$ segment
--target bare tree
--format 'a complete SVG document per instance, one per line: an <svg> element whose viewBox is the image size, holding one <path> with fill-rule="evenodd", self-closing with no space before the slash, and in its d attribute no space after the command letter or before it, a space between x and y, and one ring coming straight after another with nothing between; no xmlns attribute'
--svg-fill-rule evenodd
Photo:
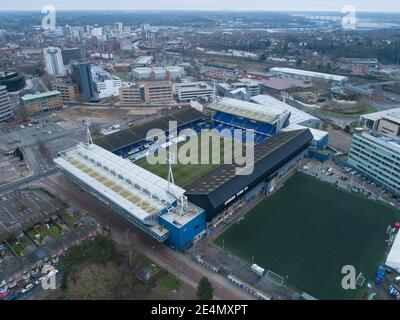
<svg viewBox="0 0 400 320"><path fill-rule="evenodd" d="M102 300L125 299L128 297L134 279L126 272L120 269L114 263L109 263L104 266L95 264L83 267L70 275L67 281L67 289L66 294L68 299L75 300Z"/></svg>

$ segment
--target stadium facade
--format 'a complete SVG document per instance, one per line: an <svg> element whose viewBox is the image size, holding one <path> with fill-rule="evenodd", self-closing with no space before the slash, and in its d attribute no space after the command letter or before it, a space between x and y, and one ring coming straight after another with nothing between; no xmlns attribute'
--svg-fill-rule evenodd
<svg viewBox="0 0 400 320"><path fill-rule="evenodd" d="M237 166L234 164L224 164L193 182L185 187L187 196L189 201L205 209L207 214L207 221L211 221L216 215L228 206L242 197L248 192L258 185L262 184L267 193L273 191L276 185L277 179L288 168L307 156L307 150L313 138L312 135L308 129L298 130L299 131L282 132L255 146L254 157L254 169L251 175L236 175L236 170Z"/></svg>
<svg viewBox="0 0 400 320"><path fill-rule="evenodd" d="M189 244L192 240L201 235L205 228L205 215L204 210L188 202L185 190L137 166L128 160L122 158L94 144L81 143L76 147L60 153L54 161L61 172L86 191L97 198L108 206L114 211L154 238L161 242L165 242L176 249L180 249Z"/></svg>

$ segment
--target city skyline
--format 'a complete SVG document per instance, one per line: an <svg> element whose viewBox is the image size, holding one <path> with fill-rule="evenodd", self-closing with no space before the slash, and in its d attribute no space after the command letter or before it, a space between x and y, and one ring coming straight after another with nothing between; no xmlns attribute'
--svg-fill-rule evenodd
<svg viewBox="0 0 400 320"><path fill-rule="evenodd" d="M39 10L46 5L52 5L59 10L160 10L214 10L219 11L223 10L232 11L329 11L336 11L340 12L342 7L348 5L354 6L358 11L373 12L400 12L400 2L392 0L382 3L378 3L374 1L367 0L361 1L328 0L323 2L313 0L303 1L300 6L299 1L289 0L284 0L279 2L267 0L252 0L245 2L221 0L217 2L208 0L199 1L199 0L186 1L178 0L167 1L156 0L148 1L145 3L137 1L116 0L111 3L103 0L95 1L85 1L83 4L81 1L71 0L67 4L63 1L57 0L49 1L38 1L33 4L29 1L25 0L16 0L11 3L3 4L0 8L1 11L9 10L28 11L34 11Z"/></svg>

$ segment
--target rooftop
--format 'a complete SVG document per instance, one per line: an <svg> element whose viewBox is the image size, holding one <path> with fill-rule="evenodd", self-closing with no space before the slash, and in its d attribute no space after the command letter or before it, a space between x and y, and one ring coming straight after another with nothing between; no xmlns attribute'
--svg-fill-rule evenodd
<svg viewBox="0 0 400 320"><path fill-rule="evenodd" d="M290 105L272 97L268 95L258 95L253 97L251 100L268 108L272 107L277 108L283 109L289 111L291 114L289 120L289 124L298 124L302 123L306 121L313 120L319 121L319 119L305 112Z"/></svg>
<svg viewBox="0 0 400 320"><path fill-rule="evenodd" d="M42 93L34 94L28 94L21 97L21 99L24 103L25 102L32 100L41 99L52 97L60 94L59 91L55 90L54 91L50 91Z"/></svg>
<svg viewBox="0 0 400 320"><path fill-rule="evenodd" d="M228 98L223 98L209 105L208 108L213 110L235 115L241 117L248 119L255 120L267 123L273 124L277 122L289 113L281 108L274 106L270 106L270 108L266 108L256 103L248 102L240 100Z"/></svg>
<svg viewBox="0 0 400 320"><path fill-rule="evenodd" d="M396 109L392 109L373 113L367 114L361 116L362 119L366 119L374 121L374 122L378 120L385 119L389 120L395 123L400 124L400 108L394 108Z"/></svg>
<svg viewBox="0 0 400 320"><path fill-rule="evenodd" d="M348 80L348 77L344 76L337 75L324 73L317 72L305 70L291 68L281 67L275 67L270 69L270 72L277 72L291 74L302 76L318 78L322 78L327 80L340 81L344 81Z"/></svg>
<svg viewBox="0 0 400 320"><path fill-rule="evenodd" d="M112 153L93 144L86 144L82 143L75 148L68 150L61 156L54 160L57 165L88 185L109 200L119 206L144 223L149 223L153 217L172 205L184 194L185 190L175 185L171 185L165 180L140 167L125 159L120 158Z"/></svg>

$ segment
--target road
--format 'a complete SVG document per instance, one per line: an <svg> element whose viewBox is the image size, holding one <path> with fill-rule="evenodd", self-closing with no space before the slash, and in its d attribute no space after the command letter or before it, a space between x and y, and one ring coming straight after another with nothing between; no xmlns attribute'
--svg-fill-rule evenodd
<svg viewBox="0 0 400 320"><path fill-rule="evenodd" d="M84 210L88 212L102 224L110 227L115 241L122 245L126 245L126 234L131 233L136 235L139 251L158 264L191 286L196 288L199 281L204 276L208 277L213 286L216 299L231 300L237 300L252 299L251 296L230 284L227 279L217 274L211 272L197 264L189 258L181 253L174 251L163 244L159 243L117 215L108 207L85 192L81 191L79 187L60 174L56 174L47 177L42 183L64 199L68 199Z"/></svg>

